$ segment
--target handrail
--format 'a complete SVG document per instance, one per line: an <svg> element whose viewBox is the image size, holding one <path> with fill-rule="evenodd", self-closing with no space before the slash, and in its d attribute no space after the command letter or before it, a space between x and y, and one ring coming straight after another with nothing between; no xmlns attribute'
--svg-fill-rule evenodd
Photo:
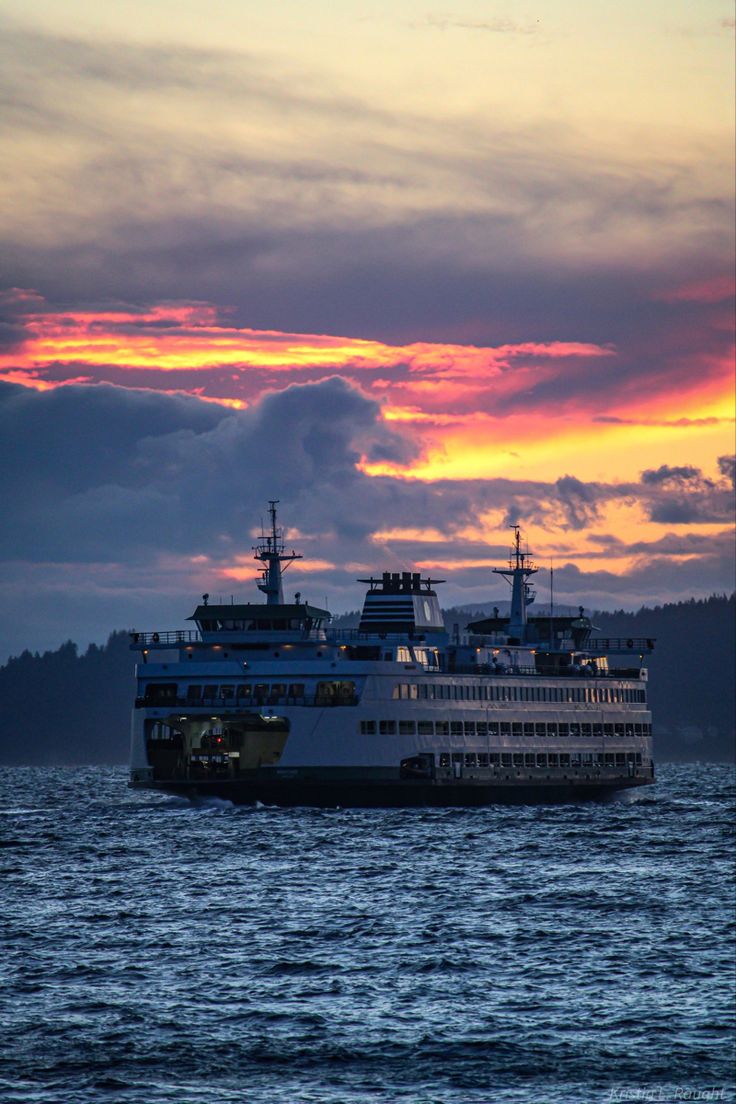
<svg viewBox="0 0 736 1104"><path fill-rule="evenodd" d="M174 644L184 644L201 641L201 636L197 630L173 630L169 631L143 632L130 632L131 648L163 646Z"/></svg>

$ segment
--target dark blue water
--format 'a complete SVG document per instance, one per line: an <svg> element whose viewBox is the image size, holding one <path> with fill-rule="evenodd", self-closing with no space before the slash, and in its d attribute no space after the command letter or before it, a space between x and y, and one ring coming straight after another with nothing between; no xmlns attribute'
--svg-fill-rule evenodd
<svg viewBox="0 0 736 1104"><path fill-rule="evenodd" d="M197 806L161 795L130 792L123 769L9 769L1 771L2 969L0 1100L26 1104L116 1101L140 1104L435 1102L439 1104L589 1102L623 1100L733 1099L734 888L731 854L733 773L722 766L662 766L657 787L604 804L452 810L332 811L237 808L221 802Z"/></svg>

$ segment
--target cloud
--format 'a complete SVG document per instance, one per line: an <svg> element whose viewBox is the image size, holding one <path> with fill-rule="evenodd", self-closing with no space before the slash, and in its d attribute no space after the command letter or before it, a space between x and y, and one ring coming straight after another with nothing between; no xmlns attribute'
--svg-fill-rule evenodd
<svg viewBox="0 0 736 1104"><path fill-rule="evenodd" d="M369 570L422 568L449 579L442 593L446 604L492 600L490 566L505 559L504 521L521 522L534 547L537 537L559 565L559 598L598 605L667 598L728 588L724 537L676 532L652 542L640 527L633 542L624 537L590 540L612 503L634 504L646 515L663 516L672 503L686 505L695 524L726 514L732 499L726 480L706 480L693 466L672 465L637 483L587 483L570 473L555 482L502 478L427 482L365 475L359 464L364 456L387 456L410 462L414 443L381 417L381 405L344 380L334 377L265 394L247 410L233 411L195 398L112 387L71 385L41 392L11 384L0 384L0 436L4 479L0 488L3 626L0 650L54 645L69 635L102 640L113 627L152 622L180 624L195 594L250 592L252 535L270 497L279 499L282 521L301 535L295 540L306 559L289 577L289 586L336 608L354 608L361 600L353 578ZM616 564L615 569L587 571L576 565L597 556ZM657 561L658 573L642 565Z"/></svg>

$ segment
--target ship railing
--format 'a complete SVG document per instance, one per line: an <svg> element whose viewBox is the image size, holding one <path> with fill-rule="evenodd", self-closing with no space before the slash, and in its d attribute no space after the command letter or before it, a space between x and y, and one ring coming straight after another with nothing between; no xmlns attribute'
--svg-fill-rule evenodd
<svg viewBox="0 0 736 1104"><path fill-rule="evenodd" d="M419 631L413 632L380 632L375 630L367 631L351 628L338 629L329 628L326 630L329 641L337 643L364 642L374 643L378 641L382 643L386 641L399 641L404 642L408 640L413 642L422 643L428 642L428 636L426 632ZM434 630L441 633L446 630Z"/></svg>
<svg viewBox="0 0 736 1104"><path fill-rule="evenodd" d="M527 676L558 678L578 678L619 679L624 678L641 679L641 667L594 669L589 666L577 667L539 667L518 665L468 664L456 664L442 671L446 675L460 674L487 675L502 677Z"/></svg>
<svg viewBox="0 0 736 1104"><path fill-rule="evenodd" d="M170 630L172 631L130 632L131 647L135 649L158 647L164 647L198 642L202 641L198 630Z"/></svg>

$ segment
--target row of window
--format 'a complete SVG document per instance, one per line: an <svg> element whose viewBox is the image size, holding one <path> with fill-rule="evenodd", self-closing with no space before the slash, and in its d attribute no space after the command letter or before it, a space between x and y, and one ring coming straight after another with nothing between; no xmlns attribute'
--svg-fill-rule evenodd
<svg viewBox="0 0 736 1104"><path fill-rule="evenodd" d="M459 753L443 752L439 754L439 766L447 768L458 764L465 767L564 767L611 766L642 765L642 753L630 750L625 752L573 752L569 753L509 752L469 752Z"/></svg>
<svg viewBox="0 0 736 1104"><path fill-rule="evenodd" d="M303 702L306 696L305 683L244 683L240 684L192 684L187 686L184 702L191 704L208 704L234 702L242 705L255 704L276 704L282 702L290 702L296 704ZM331 704L338 701L353 703L356 695L356 685L351 679L317 682L314 692L310 686L310 696L313 692L317 704ZM174 702L178 700L178 684L151 684L146 685L145 700L150 703Z"/></svg>
<svg viewBox="0 0 736 1104"><path fill-rule="evenodd" d="M404 683L393 686L393 699L410 700L475 700L486 701L576 703L586 704L601 703L645 703L646 695L644 689L613 686L550 686L504 685L477 683L452 684L436 683Z"/></svg>
<svg viewBox="0 0 736 1104"><path fill-rule="evenodd" d="M502 721L437 721L387 720L364 720L359 723L360 735L397 735L443 736L513 737L572 738L627 738L651 736L651 724L629 722L603 723L532 722Z"/></svg>

